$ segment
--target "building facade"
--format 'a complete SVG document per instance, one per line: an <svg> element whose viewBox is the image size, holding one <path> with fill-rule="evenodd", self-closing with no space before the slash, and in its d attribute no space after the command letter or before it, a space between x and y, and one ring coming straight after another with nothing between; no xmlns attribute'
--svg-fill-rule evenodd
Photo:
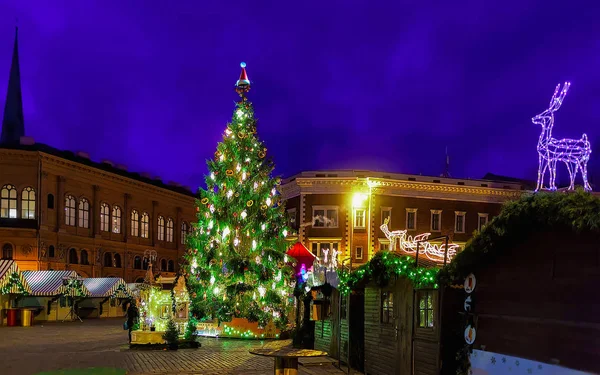
<svg viewBox="0 0 600 375"><path fill-rule="evenodd" d="M430 238L448 236L450 242L463 246L474 231L478 230L496 215L505 201L518 198L524 192L525 186L518 182L445 178L365 171L320 171L316 172L304 172L283 181L281 191L287 202L286 208L288 213L290 226L297 230L297 237L290 239L300 241L317 256L323 257L326 249L331 254L335 249L339 254L339 261L354 266L366 263L378 250L389 250L391 244L380 228L387 218L389 230L405 230L412 237L425 233L431 233Z"/></svg>
<svg viewBox="0 0 600 375"><path fill-rule="evenodd" d="M73 270L83 277L120 277L129 282L142 281L149 263L155 255L153 270L173 277L178 270L179 262L185 250L185 236L191 229L191 222L195 220L194 194L190 190L173 183L165 184L157 178L128 172L125 166L116 166L108 161L98 163L91 161L86 153L73 153L58 150L46 145L36 143L25 134L18 52L18 40L16 35L0 138L0 258L15 260L21 270Z"/></svg>

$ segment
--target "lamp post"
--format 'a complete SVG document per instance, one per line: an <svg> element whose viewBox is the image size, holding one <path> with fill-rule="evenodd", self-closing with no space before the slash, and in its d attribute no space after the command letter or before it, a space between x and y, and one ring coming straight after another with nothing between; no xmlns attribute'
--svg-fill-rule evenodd
<svg viewBox="0 0 600 375"><path fill-rule="evenodd" d="M70 316L70 320L75 320L76 317L80 322L83 322L81 318L78 315L75 310L75 298L77 295L75 288L80 287L83 282L83 278L76 276L63 277L63 284L67 289L67 296L71 298L71 304L70 309L66 316L63 318L62 323Z"/></svg>

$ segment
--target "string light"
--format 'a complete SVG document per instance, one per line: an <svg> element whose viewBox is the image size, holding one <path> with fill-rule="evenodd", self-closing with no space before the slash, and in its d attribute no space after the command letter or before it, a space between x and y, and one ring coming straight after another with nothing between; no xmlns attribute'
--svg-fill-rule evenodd
<svg viewBox="0 0 600 375"><path fill-rule="evenodd" d="M225 239L230 233L230 229L227 227L226 226L223 230L222 237L224 241Z"/></svg>
<svg viewBox="0 0 600 375"><path fill-rule="evenodd" d="M247 213L244 209L244 211L242 211L240 215L242 219L245 219L247 217Z"/></svg>
<svg viewBox="0 0 600 375"><path fill-rule="evenodd" d="M259 286L258 289L259 294L261 298L265 296L266 290L264 287L265 286Z"/></svg>
<svg viewBox="0 0 600 375"><path fill-rule="evenodd" d="M407 230L400 230L390 231L388 227L389 218L386 218L383 225L379 227L390 242L390 251L395 251L396 247L396 242L399 241L400 249L406 253L411 254L416 254L417 246L419 247L419 254L423 254L429 259L436 262L444 262L445 254L447 254L447 260L449 263L456 254L460 246L456 244L448 244L447 250L445 244L438 245L429 243L427 240L431 233L425 233L414 236L407 236Z"/></svg>
<svg viewBox="0 0 600 375"><path fill-rule="evenodd" d="M565 163L569 172L570 180L569 190L573 190L576 176L578 171L581 172L585 191L591 191L587 176L587 165L592 151L590 143L585 132L580 139L556 139L552 137L552 132L554 124L554 114L561 106L570 87L570 83L566 81L561 91L560 84L557 85L547 110L532 118L532 122L542 126L542 132L539 138L537 148L539 159L538 175L536 191L544 188L544 177L547 170L549 174L549 190L553 191L557 189L555 184L556 176L556 165L559 161Z"/></svg>

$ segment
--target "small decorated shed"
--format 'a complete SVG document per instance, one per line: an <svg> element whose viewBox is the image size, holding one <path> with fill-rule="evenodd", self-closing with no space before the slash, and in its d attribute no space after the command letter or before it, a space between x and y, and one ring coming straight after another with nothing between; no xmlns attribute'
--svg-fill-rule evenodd
<svg viewBox="0 0 600 375"><path fill-rule="evenodd" d="M439 280L444 289L442 326L443 362L442 374L569 374L600 373L600 300L596 298L600 277L600 199L582 191L574 192L537 193L507 204L499 215L469 242L463 252L457 255L454 261L440 273Z"/></svg>
<svg viewBox="0 0 600 375"><path fill-rule="evenodd" d="M133 295L122 278L87 278L82 281L84 286L89 292L89 296L82 301L79 306L81 310L81 316L84 318L98 317L102 318L109 317L120 317L124 315L122 303Z"/></svg>
<svg viewBox="0 0 600 375"><path fill-rule="evenodd" d="M44 271L23 271L23 277L31 289L31 293L27 296L19 300L18 307L36 309L35 320L44 321L49 321L62 320L69 315L72 305L78 302L78 299L89 295L90 294L86 287L81 283L74 285L65 282L66 280L75 279L79 277L75 271L69 270L48 270Z"/></svg>
<svg viewBox="0 0 600 375"><path fill-rule="evenodd" d="M6 320L6 312L15 304L17 299L31 293L31 289L22 274L14 260L0 260L0 325L4 325Z"/></svg>

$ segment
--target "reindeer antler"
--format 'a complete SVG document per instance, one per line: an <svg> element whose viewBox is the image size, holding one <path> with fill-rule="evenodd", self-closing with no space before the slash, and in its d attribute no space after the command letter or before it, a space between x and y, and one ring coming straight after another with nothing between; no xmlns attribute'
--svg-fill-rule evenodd
<svg viewBox="0 0 600 375"><path fill-rule="evenodd" d="M562 104L570 87L570 82L565 82L561 91L558 97L557 96L558 92L559 94L560 86L562 85L558 84L557 86L550 102L550 108L549 106L550 111L554 112L558 110Z"/></svg>

